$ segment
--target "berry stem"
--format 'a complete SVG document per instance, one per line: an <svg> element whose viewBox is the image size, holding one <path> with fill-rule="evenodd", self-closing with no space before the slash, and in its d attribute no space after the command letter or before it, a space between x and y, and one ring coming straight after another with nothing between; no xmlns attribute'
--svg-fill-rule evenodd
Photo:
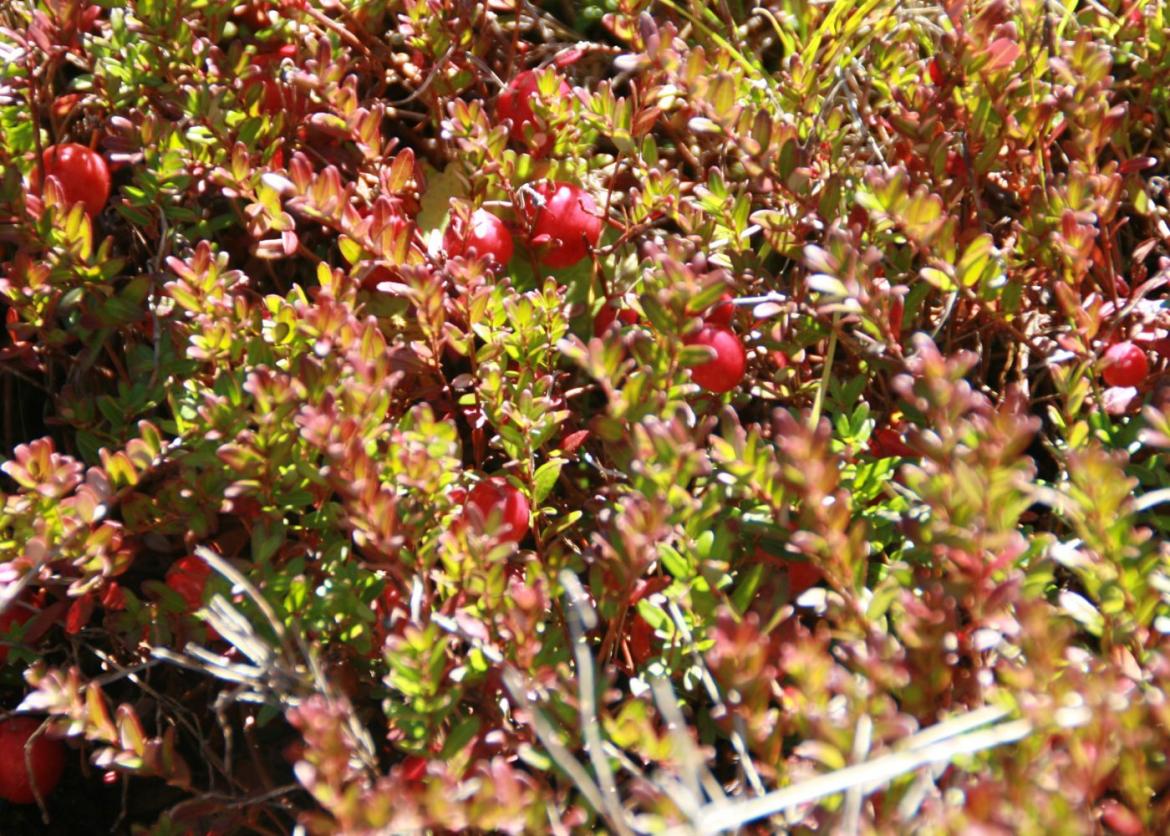
<svg viewBox="0 0 1170 836"><path fill-rule="evenodd" d="M823 371L810 416L809 425L811 429L815 429L819 421L823 407L825 396L831 377L832 366L835 354L837 342L837 332L840 316L840 312L833 314L832 328L824 361Z"/></svg>

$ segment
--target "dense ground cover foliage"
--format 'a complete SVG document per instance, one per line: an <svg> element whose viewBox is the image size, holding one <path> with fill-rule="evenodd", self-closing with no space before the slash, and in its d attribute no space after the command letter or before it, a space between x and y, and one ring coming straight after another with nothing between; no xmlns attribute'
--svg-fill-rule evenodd
<svg viewBox="0 0 1170 836"><path fill-rule="evenodd" d="M1170 23L1162 0L905 2L894 0L612 0L587 4L494 0L9 0L0 6L0 709L0 814L6 832L270 833L438 830L715 832L734 827L852 832L1158 832L1170 825L1170 515L1169 310Z"/></svg>

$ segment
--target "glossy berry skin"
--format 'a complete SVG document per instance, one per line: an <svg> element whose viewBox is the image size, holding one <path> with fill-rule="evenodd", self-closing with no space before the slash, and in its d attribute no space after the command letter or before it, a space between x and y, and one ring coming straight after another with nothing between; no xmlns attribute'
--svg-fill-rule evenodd
<svg viewBox="0 0 1170 836"><path fill-rule="evenodd" d="M602 223L595 201L589 193L574 184L544 181L535 187L538 198L528 200L527 209L532 226L533 244L544 245L542 264L555 269L572 266L584 258L600 239Z"/></svg>
<svg viewBox="0 0 1170 836"><path fill-rule="evenodd" d="M912 457L916 455L912 449L905 444L900 433L896 429L888 427L881 427L873 430L869 440L869 451L876 458L901 458Z"/></svg>
<svg viewBox="0 0 1170 836"><path fill-rule="evenodd" d="M485 521L495 514L499 515L500 522L497 531L501 540L515 542L520 542L527 533L529 526L529 504L524 494L501 477L493 477L476 485L468 495L465 506L474 506Z"/></svg>
<svg viewBox="0 0 1170 836"><path fill-rule="evenodd" d="M791 598L795 599L820 582L822 578L820 571L807 562L790 561L787 565L788 592Z"/></svg>
<svg viewBox="0 0 1170 836"><path fill-rule="evenodd" d="M686 344L706 346L714 349L716 356L712 359L691 369L692 379L703 388L715 393L724 393L736 387L743 379L746 369L746 353L738 337L729 329L707 325L686 340Z"/></svg>
<svg viewBox="0 0 1170 836"><path fill-rule="evenodd" d="M718 302L711 306L704 319L707 325L723 328L730 328L735 312L734 297L728 293L724 293Z"/></svg>
<svg viewBox="0 0 1170 836"><path fill-rule="evenodd" d="M539 96L539 86L536 71L526 70L517 74L499 95L496 107L497 120L511 120L510 136L513 141L520 143L525 141L525 126L535 123L536 117L532 107L532 100ZM547 155L555 142L550 135L535 152L539 156ZM559 79L557 97L566 97L572 94L572 90L564 80Z"/></svg>
<svg viewBox="0 0 1170 836"><path fill-rule="evenodd" d="M36 801L34 785L42 798L47 797L56 788L65 767L65 749L61 741L41 735L32 743L27 766L25 748L28 741L41 725L40 718L23 715L17 715L0 722L0 797L14 804L30 804Z"/></svg>
<svg viewBox="0 0 1170 836"><path fill-rule="evenodd" d="M761 547L756 547L754 556L758 560L766 564L774 566L778 565L782 566L782 572L786 576L789 599L793 600L823 580L823 575L818 569L808 562L789 560L782 560L774 557Z"/></svg>
<svg viewBox="0 0 1170 836"><path fill-rule="evenodd" d="M635 325L639 320L637 312L629 308L617 308L613 301L608 301L598 312L594 320L594 336L600 338L606 333L615 320L619 320L624 325Z"/></svg>
<svg viewBox="0 0 1170 836"><path fill-rule="evenodd" d="M80 202L84 204L85 211L91 215L98 213L103 209L109 197L111 185L110 173L105 160L101 155L87 147L76 143L67 143L46 148L42 156L43 177L54 176L61 185L66 203L70 205ZM42 182L41 177L34 172L32 188L39 191Z"/></svg>
<svg viewBox="0 0 1170 836"><path fill-rule="evenodd" d="M184 601L192 612L202 606L206 584L212 572L211 568L207 563L195 556L187 556L177 561L169 569L166 576L166 584L172 588Z"/></svg>
<svg viewBox="0 0 1170 836"><path fill-rule="evenodd" d="M1135 387L1140 385L1147 376L1149 369L1148 361L1145 352L1131 341L1123 341L1110 346L1104 356L1104 365L1102 376L1106 384L1113 387Z"/></svg>
<svg viewBox="0 0 1170 836"><path fill-rule="evenodd" d="M514 249L512 236L502 221L495 215L485 209L477 209L471 215L469 221L465 226L458 218L453 218L444 235L444 247L449 257L463 256L491 258L497 266L505 266L511 259Z"/></svg>

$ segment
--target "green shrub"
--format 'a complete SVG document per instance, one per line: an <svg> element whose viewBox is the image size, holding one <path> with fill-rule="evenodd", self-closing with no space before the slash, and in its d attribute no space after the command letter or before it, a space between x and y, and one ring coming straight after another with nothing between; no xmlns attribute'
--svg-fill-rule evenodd
<svg viewBox="0 0 1170 836"><path fill-rule="evenodd" d="M588 5L457 0L132 0L13 0L0 8L0 504L0 711L35 711L80 753L42 807L4 811L15 831L135 828L135 832L326 832L803 829L830 832L1157 832L1166 828L1170 599L1167 355L1170 351L1165 167L1170 55L1163 5L1143 0L1054 5L1019 0L711 3L623 0ZM480 256L474 212L491 212L492 246L508 263Z"/></svg>

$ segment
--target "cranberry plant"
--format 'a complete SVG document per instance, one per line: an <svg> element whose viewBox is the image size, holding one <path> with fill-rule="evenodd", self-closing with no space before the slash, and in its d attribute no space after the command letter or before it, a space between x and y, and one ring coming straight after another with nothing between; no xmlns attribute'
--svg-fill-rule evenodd
<svg viewBox="0 0 1170 836"><path fill-rule="evenodd" d="M0 7L0 706L50 764L51 781L17 769L3 814L16 833L134 826L139 833L490 830L961 832L1161 832L1170 820L1166 690L1170 685L1170 477L1167 153L1170 46L1163 4L1150 0L1055 5L1014 0L699 3L653 0L576 4L456 0L98 0L12 0Z"/></svg>

